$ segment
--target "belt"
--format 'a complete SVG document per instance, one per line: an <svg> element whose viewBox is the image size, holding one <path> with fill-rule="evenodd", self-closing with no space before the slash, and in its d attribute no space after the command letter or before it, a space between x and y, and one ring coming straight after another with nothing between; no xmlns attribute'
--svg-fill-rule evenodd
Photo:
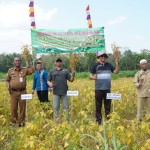
<svg viewBox="0 0 150 150"><path fill-rule="evenodd" d="M12 91L19 92L26 90L27 89L21 89L17 90L15 89L11 89Z"/></svg>

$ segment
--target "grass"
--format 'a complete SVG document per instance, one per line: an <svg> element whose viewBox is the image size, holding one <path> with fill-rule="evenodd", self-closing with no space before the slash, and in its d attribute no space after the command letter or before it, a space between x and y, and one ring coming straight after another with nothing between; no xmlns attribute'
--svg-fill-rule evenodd
<svg viewBox="0 0 150 150"><path fill-rule="evenodd" d="M112 79L117 79L121 77L134 77L135 73L136 75L137 70L132 70L134 71L120 71L119 74L112 74ZM76 73L76 76L74 76L78 79L89 78L89 72L82 72L80 73ZM0 80L7 78L6 77L6 73L0 73ZM31 75L27 77L27 80L32 80L33 79L33 75Z"/></svg>
<svg viewBox="0 0 150 150"><path fill-rule="evenodd" d="M117 79L121 77L134 77L135 73L136 75L137 70L132 70L134 71L120 71L119 74L112 74L112 79ZM80 72L82 73L77 73L76 76L77 79L88 78L89 78L89 72Z"/></svg>
<svg viewBox="0 0 150 150"><path fill-rule="evenodd" d="M5 79L6 77L6 73L0 73L0 79Z"/></svg>

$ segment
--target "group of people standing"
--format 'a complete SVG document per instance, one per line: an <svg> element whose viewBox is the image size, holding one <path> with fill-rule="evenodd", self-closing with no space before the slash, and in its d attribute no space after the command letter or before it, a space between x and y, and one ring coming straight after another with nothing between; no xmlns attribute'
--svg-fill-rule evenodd
<svg viewBox="0 0 150 150"><path fill-rule="evenodd" d="M69 100L67 94L68 89L67 80L73 83L75 75L75 70L72 70L72 71L71 75L68 70L62 67L63 60L59 57L56 58L54 64L55 64L55 68L50 71L48 75L48 72L44 69L43 68L42 61L40 58L36 63L36 73L34 69L34 68L30 62L28 60L27 65L27 67L22 67L22 61L20 57L16 56L13 61L13 63L14 67L8 70L7 76L6 79L6 85L8 89L10 95L11 101L11 124L16 125L20 127L25 125L25 118L26 102L25 100L21 100L21 94L26 94L26 76L34 73L32 90L32 94L34 94L36 89L36 91L37 95L40 102L48 102L48 94L49 88L53 89L53 102L54 116L57 121L59 120L60 101L62 100L63 108L63 109L66 114L66 120L69 121ZM19 104L20 113L18 116L18 105Z"/></svg>
<svg viewBox="0 0 150 150"><path fill-rule="evenodd" d="M62 99L63 110L66 115L66 121L69 121L69 100L67 94L68 88L67 81L73 82L75 75L75 70L72 70L71 75L67 69L62 67L63 60L59 57L56 58L54 63L56 67L49 72L43 69L42 61L43 60L39 59L36 64L36 73L30 61L26 62L28 67L22 67L22 62L20 57L16 56L13 61L14 67L8 70L6 81L6 85L8 89L10 95L11 101L11 119L12 117L11 123L20 126L25 126L25 119L26 101L21 100L21 94L26 94L26 76L34 73L32 90L32 94L34 94L36 89L37 96L40 102L48 102L48 96L49 88L53 90L53 104L54 120L59 121L60 102ZM101 111L102 107L102 103L104 102L105 114L106 119L109 119L109 115L111 111L111 100L106 98L107 93L111 93L111 73L115 73L115 74L119 73L119 60L115 60L115 67L110 63L106 62L108 55L105 53L98 52L96 55L97 61L91 69L90 74L90 79L95 81L95 95L96 117L96 122L101 125L102 123L102 115ZM140 62L140 66L141 70L135 75L134 82L136 88L138 92L138 105L137 118L141 121L143 117L143 113L144 103L146 103L147 109L148 114L150 114L150 72L148 69L148 64L146 60L142 59ZM18 105L19 104L20 113L18 116Z"/></svg>

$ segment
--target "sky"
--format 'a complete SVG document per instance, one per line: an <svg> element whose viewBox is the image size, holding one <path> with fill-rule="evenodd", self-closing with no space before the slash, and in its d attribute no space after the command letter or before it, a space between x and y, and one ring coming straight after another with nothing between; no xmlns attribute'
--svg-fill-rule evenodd
<svg viewBox="0 0 150 150"><path fill-rule="evenodd" d="M105 32L106 52L112 52L111 48L111 44L114 43L120 47L122 47L121 51L128 49L130 49L135 52L139 52L143 49L150 49L150 10L149 8L150 4L150 0L34 0L35 8L35 15L36 25L37 29L59 29L82 28L88 28L86 17L86 7L90 4L90 11L93 27L105 27ZM26 44L31 44L31 37L29 11L29 4L30 0L0 0L0 53L15 53L13 52L21 53L21 45Z"/></svg>

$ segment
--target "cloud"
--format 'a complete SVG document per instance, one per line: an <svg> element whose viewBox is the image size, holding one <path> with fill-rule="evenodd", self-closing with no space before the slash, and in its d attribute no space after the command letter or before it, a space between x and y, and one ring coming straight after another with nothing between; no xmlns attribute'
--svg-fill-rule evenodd
<svg viewBox="0 0 150 150"><path fill-rule="evenodd" d="M116 18L116 19L108 21L108 23L106 24L111 25L115 25L120 24L126 21L127 19L127 18L123 16L120 16Z"/></svg>
<svg viewBox="0 0 150 150"><path fill-rule="evenodd" d="M25 42L30 43L30 28L31 28L30 24L31 24L29 16L29 8L27 4L20 3L6 3L2 2L4 3L0 3L0 46L0 52L6 52L11 46L19 50L20 49L19 44L20 46L22 42L25 43ZM47 27L51 22L54 17L58 14L58 9L56 8L50 9L52 10L47 11L36 5L35 8L35 18L37 26L39 27L39 26L43 28ZM10 49L8 52L10 53Z"/></svg>
<svg viewBox="0 0 150 150"><path fill-rule="evenodd" d="M35 6L35 18L37 26L38 27L39 27L43 28L48 27L51 22L54 17L55 19L55 17L58 13L58 9L56 8L54 8L48 11L44 11L46 10L40 8L39 6Z"/></svg>
<svg viewBox="0 0 150 150"><path fill-rule="evenodd" d="M139 40L143 40L144 39L143 36L138 35L134 37L134 39Z"/></svg>

